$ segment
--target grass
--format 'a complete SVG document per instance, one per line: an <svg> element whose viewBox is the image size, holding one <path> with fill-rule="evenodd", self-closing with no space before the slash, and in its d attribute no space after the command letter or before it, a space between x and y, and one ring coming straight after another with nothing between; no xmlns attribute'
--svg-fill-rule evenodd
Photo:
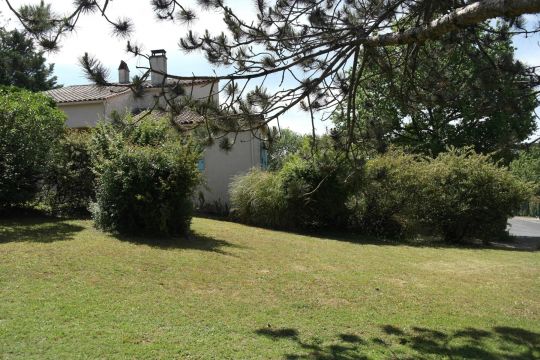
<svg viewBox="0 0 540 360"><path fill-rule="evenodd" d="M60 221L33 218L0 220L0 359L150 358L215 359L437 359L540 359L540 253L484 249L420 247L380 243L355 243L266 230L220 221L197 218L193 221L193 238L151 246L152 239L114 237L93 229L90 221Z"/></svg>

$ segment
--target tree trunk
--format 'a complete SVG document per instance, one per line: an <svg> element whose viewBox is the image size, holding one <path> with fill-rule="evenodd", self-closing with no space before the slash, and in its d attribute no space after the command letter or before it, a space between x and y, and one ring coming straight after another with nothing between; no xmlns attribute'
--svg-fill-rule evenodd
<svg viewBox="0 0 540 360"><path fill-rule="evenodd" d="M474 25L493 18L502 17L514 17L526 14L540 13L540 0L481 0L458 9L433 21L428 24L403 31L399 33L389 33L371 37L358 41L367 46L375 47L417 43L429 40L437 39L450 32L458 30L464 27Z"/></svg>

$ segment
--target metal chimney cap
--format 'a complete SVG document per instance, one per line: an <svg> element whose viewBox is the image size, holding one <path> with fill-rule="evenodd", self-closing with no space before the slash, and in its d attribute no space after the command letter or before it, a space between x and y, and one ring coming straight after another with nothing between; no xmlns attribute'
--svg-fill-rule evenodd
<svg viewBox="0 0 540 360"><path fill-rule="evenodd" d="M156 50L151 50L152 57L153 56L166 56L166 51L163 49L158 49Z"/></svg>
<svg viewBox="0 0 540 360"><path fill-rule="evenodd" d="M129 72L129 68L126 62L122 60L119 66L118 70L128 70Z"/></svg>

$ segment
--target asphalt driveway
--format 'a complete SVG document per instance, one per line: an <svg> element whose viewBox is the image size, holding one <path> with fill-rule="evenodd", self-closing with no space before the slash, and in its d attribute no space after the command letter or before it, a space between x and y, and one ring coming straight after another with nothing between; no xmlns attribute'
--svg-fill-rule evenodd
<svg viewBox="0 0 540 360"><path fill-rule="evenodd" d="M540 238L540 220L535 218L527 217L516 217L509 220L509 231L511 235L521 237L536 237Z"/></svg>
<svg viewBox="0 0 540 360"><path fill-rule="evenodd" d="M535 218L527 217L515 217L509 220L509 227L508 227L510 235L514 236L514 241L510 244L493 244L498 246L511 248L521 250L540 250L540 220Z"/></svg>

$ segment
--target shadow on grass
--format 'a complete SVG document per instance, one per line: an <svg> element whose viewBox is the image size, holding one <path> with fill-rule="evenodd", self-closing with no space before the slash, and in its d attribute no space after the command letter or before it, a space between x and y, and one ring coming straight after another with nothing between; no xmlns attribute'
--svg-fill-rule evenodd
<svg viewBox="0 0 540 360"><path fill-rule="evenodd" d="M226 248L238 248L239 246L228 242L224 240L217 239L209 236L200 234L196 232L192 232L185 237L164 237L141 236L119 235L113 235L116 239L136 244L145 245L162 249L179 249L204 251L217 253L219 254L233 256L232 254L224 250Z"/></svg>
<svg viewBox="0 0 540 360"><path fill-rule="evenodd" d="M352 360L371 359L366 353L385 354L386 358L415 359L436 359L440 358L461 359L495 359L526 360L540 358L540 334L519 328L507 327L494 327L491 331L469 328L449 332L445 332L417 327L405 330L389 325L381 326L381 337L365 339L353 334L340 334L327 345L321 338L314 338L307 340L301 339L300 335L296 329L288 328L273 329L269 328L263 328L256 331L257 335L267 337L275 341L290 341L296 343L299 349L298 353L283 354L285 359L344 360Z"/></svg>
<svg viewBox="0 0 540 360"><path fill-rule="evenodd" d="M366 245L389 246L407 246L421 248L446 249L488 250L518 251L521 252L532 252L540 250L540 238L529 238L525 243L522 238L509 237L509 239L504 241L491 242L486 244L481 241L471 241L460 243L447 243L440 239L420 237L419 239L398 239L375 237L377 236L351 233L342 233L334 231L322 231L317 233L313 232L293 232L298 235L313 237L322 240L340 241Z"/></svg>
<svg viewBox="0 0 540 360"><path fill-rule="evenodd" d="M540 236L536 237L537 236L512 236L510 241L504 242L495 242L494 244L497 248L501 248L514 250L529 251L540 251Z"/></svg>
<svg viewBox="0 0 540 360"><path fill-rule="evenodd" d="M60 241L68 241L73 239L78 232L84 230L84 227L76 225L57 219L41 216L42 217L22 218L12 218L0 220L0 243L21 242L50 243Z"/></svg>
<svg viewBox="0 0 540 360"><path fill-rule="evenodd" d="M499 250L528 252L540 250L540 238L528 238L526 245L521 238L509 237L508 241L500 241L487 244L480 241L471 241L462 243L450 244L434 237L429 237L421 236L418 240L404 239L399 239L388 237L379 237L374 235L331 230L316 230L278 229L242 223L230 218L224 217L213 216L206 214L197 214L197 217L210 220L229 223L234 225L250 227L256 229L272 231L301 236L305 236L323 240L346 242L364 245L389 246L407 246L421 248L448 249L487 250Z"/></svg>

